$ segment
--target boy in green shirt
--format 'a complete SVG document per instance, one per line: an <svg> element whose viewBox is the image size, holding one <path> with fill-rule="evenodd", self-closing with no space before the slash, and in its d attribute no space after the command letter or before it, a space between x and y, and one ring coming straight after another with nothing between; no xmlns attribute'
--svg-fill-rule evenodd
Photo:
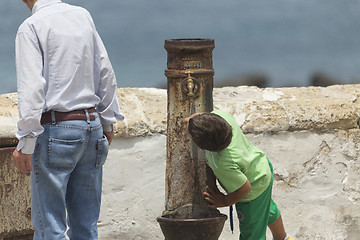
<svg viewBox="0 0 360 240"><path fill-rule="evenodd" d="M226 195L220 192L217 188L213 189L207 188L207 192L204 192L205 199L209 202L211 208L231 206L235 204L240 224L240 240L266 240L266 228L269 227L275 240L293 240L286 233L283 224L280 212L275 203L271 198L273 178L272 170L272 164L261 150L251 144L242 132L239 126L232 115L222 111L214 111L211 113L197 113L192 115L184 120L189 135L196 145L205 151L207 161L221 185L227 193Z"/></svg>

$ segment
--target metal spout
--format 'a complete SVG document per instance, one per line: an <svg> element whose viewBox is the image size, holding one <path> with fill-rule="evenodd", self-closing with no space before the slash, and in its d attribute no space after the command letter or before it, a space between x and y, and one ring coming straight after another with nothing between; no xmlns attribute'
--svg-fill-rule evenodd
<svg viewBox="0 0 360 240"><path fill-rule="evenodd" d="M191 73L193 73L189 71L187 72L188 74L188 78L186 79L188 91L188 95L187 96L192 100L193 97L194 99L195 93L195 87L194 82L191 76Z"/></svg>

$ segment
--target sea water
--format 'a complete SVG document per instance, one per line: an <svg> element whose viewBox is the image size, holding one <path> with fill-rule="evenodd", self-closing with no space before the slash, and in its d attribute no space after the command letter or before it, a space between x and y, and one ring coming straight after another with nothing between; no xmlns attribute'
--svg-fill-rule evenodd
<svg viewBox="0 0 360 240"><path fill-rule="evenodd" d="M65 2L85 7L92 15L98 30L106 46L116 74L119 87L165 87L166 51L164 47L164 39L183 38L215 38L215 48L213 52L213 60L215 72L215 85L227 78L260 72L268 77L268 86L276 87L289 86L308 86L310 76L318 70L339 79L343 83L352 83L360 80L360 1L354 0L237 0L86 0L63 0ZM0 94L16 91L16 75L14 51L14 41L18 25L31 14L21 0L0 0Z"/></svg>

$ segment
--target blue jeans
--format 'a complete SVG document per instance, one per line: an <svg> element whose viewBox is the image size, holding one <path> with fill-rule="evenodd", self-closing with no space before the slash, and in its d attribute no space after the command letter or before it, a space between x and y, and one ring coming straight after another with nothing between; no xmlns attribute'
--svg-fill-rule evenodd
<svg viewBox="0 0 360 240"><path fill-rule="evenodd" d="M101 201L102 179L102 167L106 159L109 145L107 139L103 135L103 131L101 123L97 113L91 113L97 118L92 121L83 121L79 120L73 121L56 122L43 125L45 131L38 137L32 160L34 171L31 175L31 192L32 222L34 229L34 240L51 240L66 239L65 234L68 226L69 228L67 235L72 240L89 240L98 239L97 223L99 216Z"/></svg>

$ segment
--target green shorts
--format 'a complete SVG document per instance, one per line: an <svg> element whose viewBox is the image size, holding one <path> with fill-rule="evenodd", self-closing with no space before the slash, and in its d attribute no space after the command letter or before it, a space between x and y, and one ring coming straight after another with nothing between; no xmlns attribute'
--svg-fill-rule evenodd
<svg viewBox="0 0 360 240"><path fill-rule="evenodd" d="M240 240L266 240L266 234L267 226L271 224L277 220L280 215L280 211L275 203L271 197L272 193L273 177L272 178L269 186L260 196L253 200L248 202L240 202L236 203L236 208L239 220L240 228ZM272 165L269 160L269 165L272 173L273 173L273 169Z"/></svg>

